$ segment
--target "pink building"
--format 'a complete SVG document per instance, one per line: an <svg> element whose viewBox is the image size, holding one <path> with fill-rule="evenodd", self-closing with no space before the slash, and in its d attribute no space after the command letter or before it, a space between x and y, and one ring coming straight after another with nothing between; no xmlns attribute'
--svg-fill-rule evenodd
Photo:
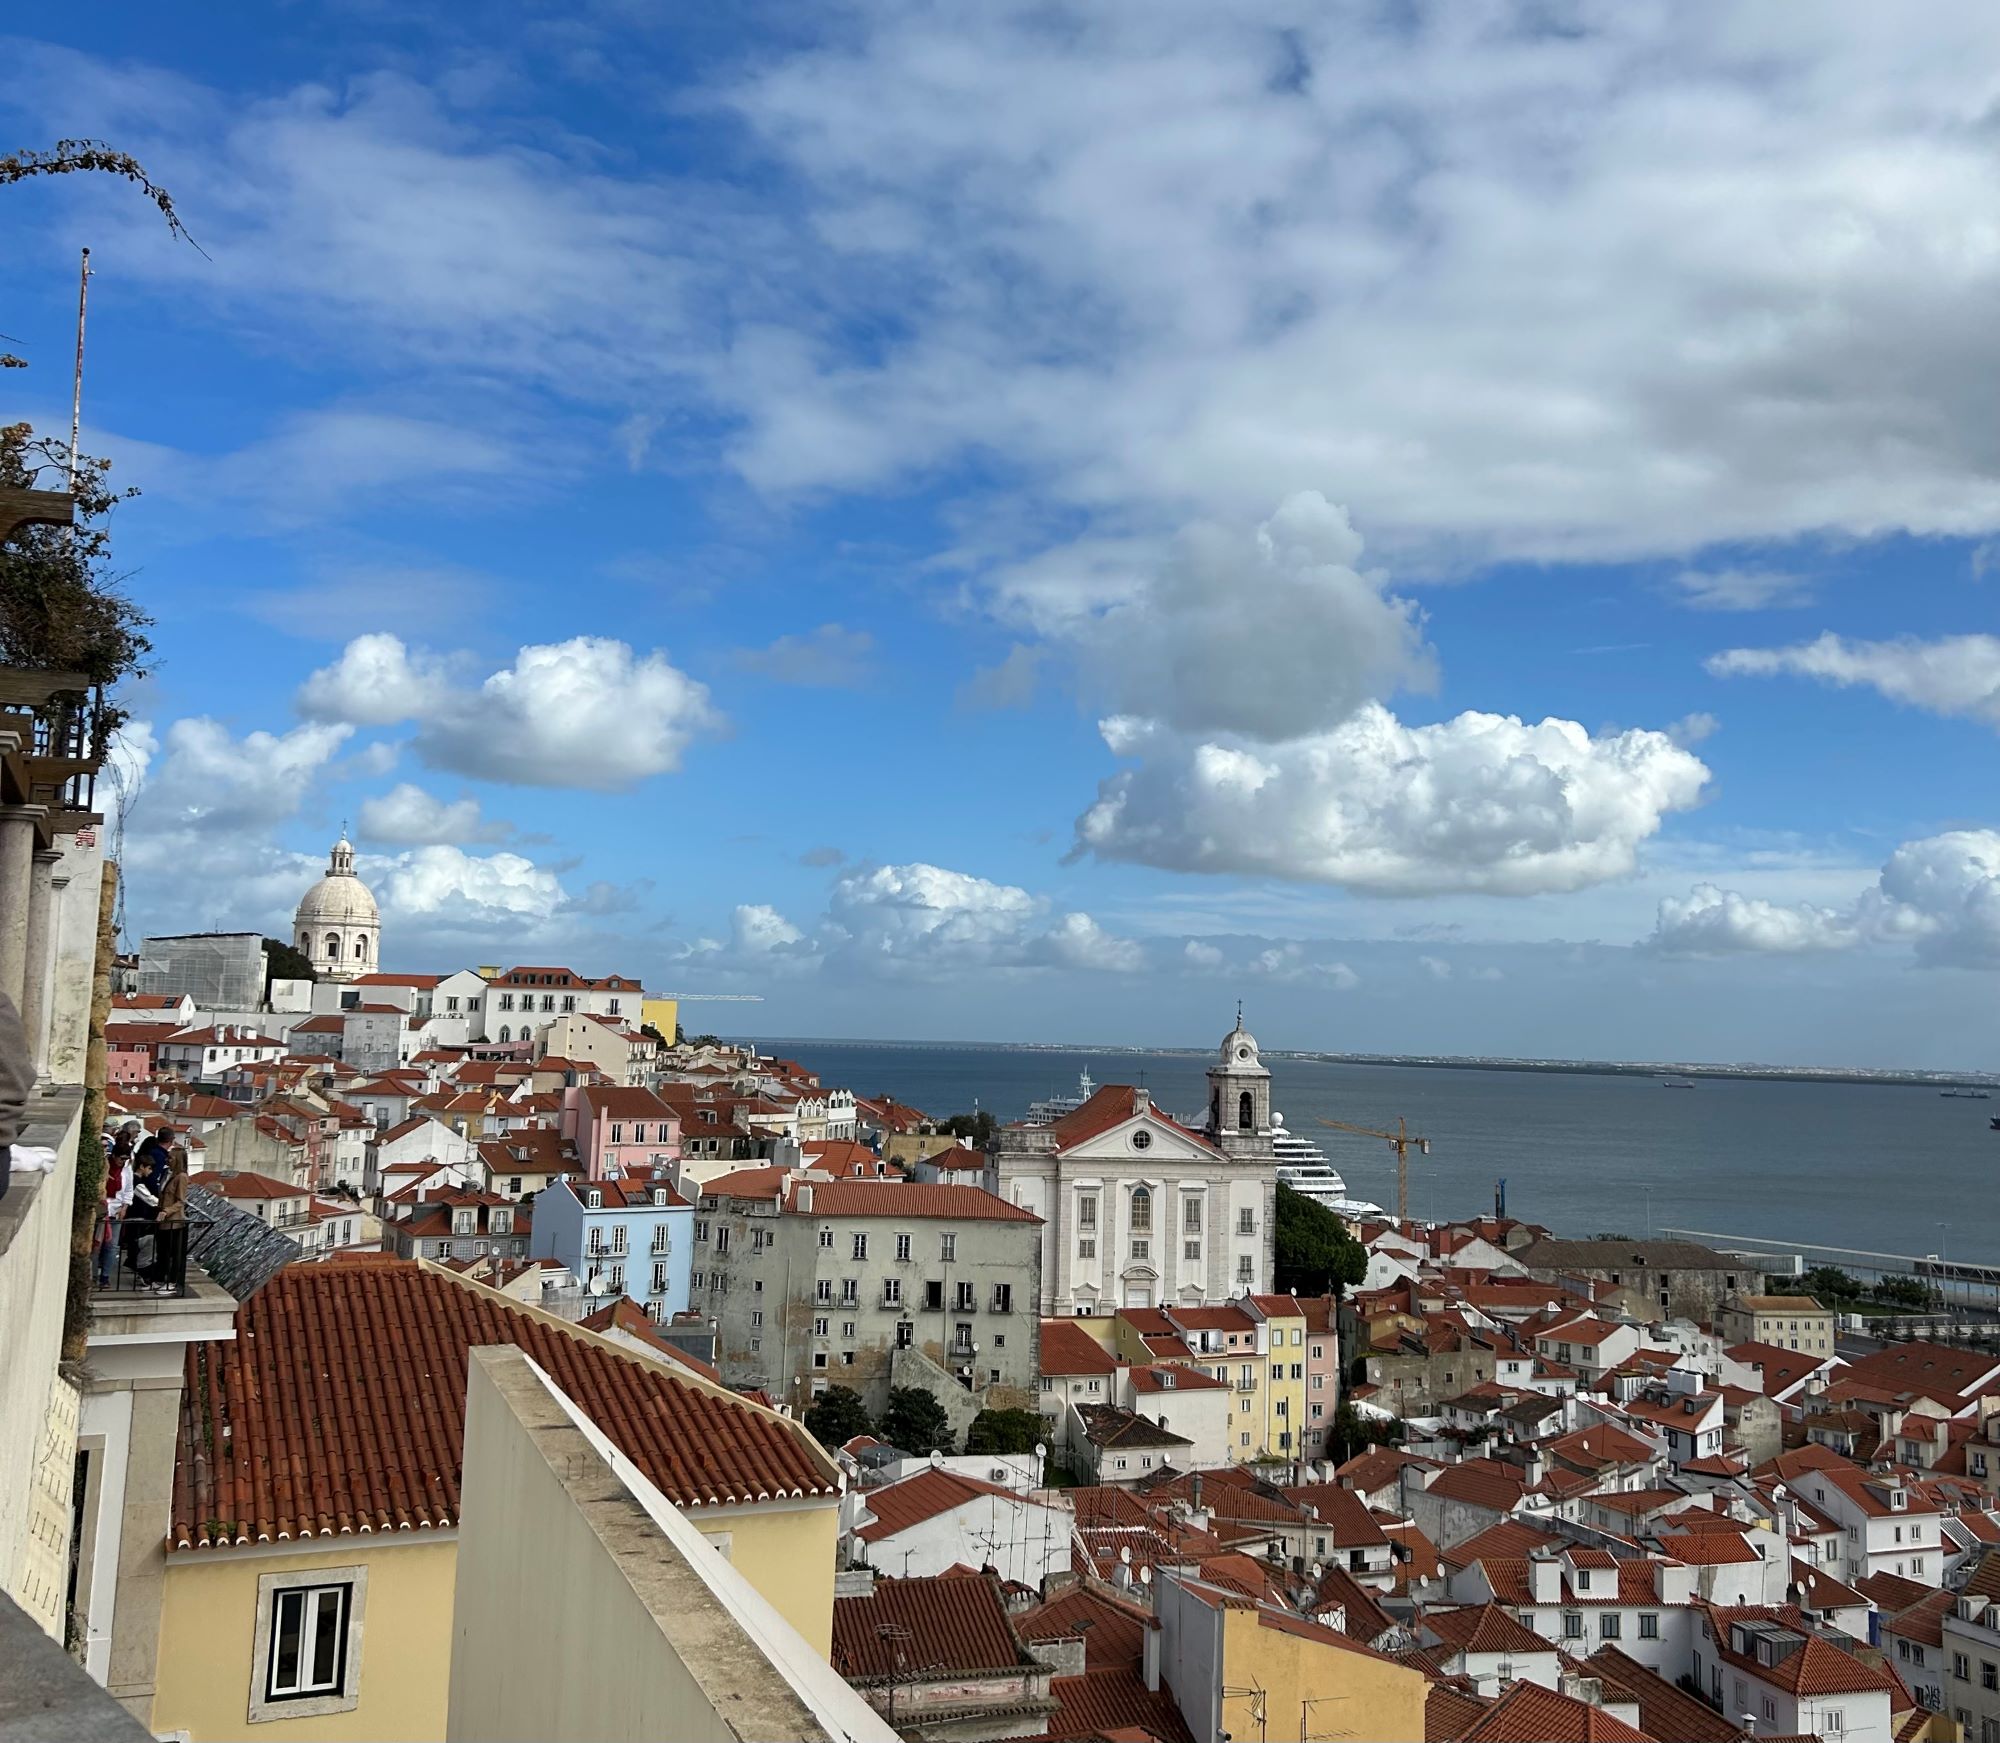
<svg viewBox="0 0 2000 1743"><path fill-rule="evenodd" d="M681 1126L677 1111L650 1089L607 1085L570 1087L564 1094L561 1135L575 1147L575 1156L592 1180L612 1179L626 1173L660 1170L681 1157Z"/></svg>

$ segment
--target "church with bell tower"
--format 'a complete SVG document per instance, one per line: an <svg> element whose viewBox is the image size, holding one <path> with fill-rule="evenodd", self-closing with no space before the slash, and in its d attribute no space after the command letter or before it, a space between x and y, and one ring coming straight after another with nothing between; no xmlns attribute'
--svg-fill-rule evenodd
<svg viewBox="0 0 2000 1743"><path fill-rule="evenodd" d="M1270 1075L1238 1010L1237 1024L1221 1042L1207 1071L1208 1103L1205 1114L1185 1123L1158 1108L1144 1086L1107 1085L1053 1122L1002 1127L996 1159L1000 1195L1043 1219L1040 1307L1045 1316L1109 1314L1125 1308L1192 1307L1271 1290L1276 1173Z"/></svg>

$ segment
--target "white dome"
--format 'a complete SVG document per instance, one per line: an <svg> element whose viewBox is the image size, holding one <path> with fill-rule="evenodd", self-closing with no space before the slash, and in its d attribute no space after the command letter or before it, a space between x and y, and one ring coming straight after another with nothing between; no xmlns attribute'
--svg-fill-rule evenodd
<svg viewBox="0 0 2000 1743"><path fill-rule="evenodd" d="M379 912L375 897L354 873L336 874L329 873L311 887L301 901L296 912L295 926L301 930L323 925L379 925Z"/></svg>
<svg viewBox="0 0 2000 1743"><path fill-rule="evenodd" d="M1219 1061L1226 1066L1244 1066L1258 1064L1258 1044L1254 1036L1244 1028L1240 1016L1237 1025L1222 1041L1218 1050Z"/></svg>
<svg viewBox="0 0 2000 1743"><path fill-rule="evenodd" d="M305 893L296 911L295 928L301 930L327 925L379 926L379 909L372 893L353 871L353 846L343 834L332 849L327 873Z"/></svg>

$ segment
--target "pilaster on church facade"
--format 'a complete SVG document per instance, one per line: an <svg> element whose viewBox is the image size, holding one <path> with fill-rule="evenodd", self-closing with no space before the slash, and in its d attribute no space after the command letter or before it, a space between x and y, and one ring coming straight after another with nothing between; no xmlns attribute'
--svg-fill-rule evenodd
<svg viewBox="0 0 2000 1743"><path fill-rule="evenodd" d="M1123 1308L1197 1305L1270 1290L1276 1176L1272 1137L1270 1076L1240 1018L1209 1069L1209 1117L1201 1130L1181 1123L1154 1106L1145 1088L1108 1084L1054 1124L1003 1128L997 1160L1001 1195L1043 1218L1042 1312L1050 1317L1113 1312Z"/></svg>

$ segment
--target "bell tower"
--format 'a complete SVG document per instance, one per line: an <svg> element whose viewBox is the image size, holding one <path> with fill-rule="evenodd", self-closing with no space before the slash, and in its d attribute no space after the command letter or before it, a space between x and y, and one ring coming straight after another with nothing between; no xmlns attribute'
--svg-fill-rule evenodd
<svg viewBox="0 0 2000 1743"><path fill-rule="evenodd" d="M1268 1162L1273 1158L1271 1103L1271 1073L1261 1062L1256 1040L1244 1026L1239 1002L1236 1026L1221 1042L1215 1064L1207 1072L1210 1095L1206 1135L1233 1161Z"/></svg>

